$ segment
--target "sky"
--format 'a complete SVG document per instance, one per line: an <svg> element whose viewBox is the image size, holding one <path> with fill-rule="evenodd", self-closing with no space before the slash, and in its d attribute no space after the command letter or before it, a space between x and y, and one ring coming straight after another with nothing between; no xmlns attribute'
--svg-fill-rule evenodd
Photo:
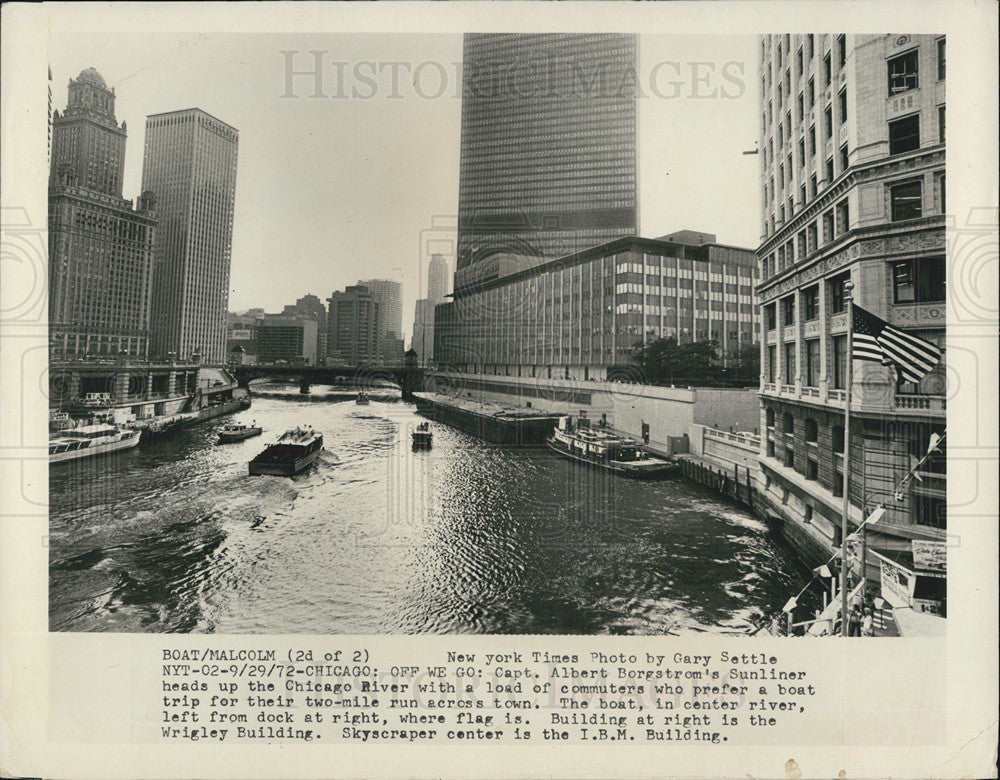
<svg viewBox="0 0 1000 780"><path fill-rule="evenodd" d="M388 278L402 282L404 331L410 332L416 298L424 296L430 252L443 252L453 269L459 168L461 35L450 34L237 35L233 34L84 34L53 31L49 40L54 109L66 106L68 81L89 66L97 69L116 93L116 117L128 124L124 197L133 198L140 193L145 116L197 106L240 130L229 308L233 312L257 306L274 313L309 292L325 300L331 293L363 278ZM755 36L639 36L639 163L640 234L651 238L686 228L715 234L720 242L753 248L759 241L759 160L742 152L756 148L758 124ZM288 71L313 71L318 57L323 75L318 91L312 75L288 76Z"/></svg>

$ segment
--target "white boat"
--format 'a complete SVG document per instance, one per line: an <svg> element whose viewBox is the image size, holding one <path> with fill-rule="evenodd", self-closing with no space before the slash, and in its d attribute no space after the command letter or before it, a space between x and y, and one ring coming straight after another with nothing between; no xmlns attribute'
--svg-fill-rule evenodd
<svg viewBox="0 0 1000 780"><path fill-rule="evenodd" d="M263 429L255 424L251 425L236 423L227 424L219 431L218 438L218 443L227 443L247 439L261 434Z"/></svg>
<svg viewBox="0 0 1000 780"><path fill-rule="evenodd" d="M103 454L135 447L139 442L141 430L106 424L94 424L67 429L50 438L49 445L50 463L59 462Z"/></svg>
<svg viewBox="0 0 1000 780"><path fill-rule="evenodd" d="M624 475L641 478L660 476L675 468L676 464L661 458L648 454L637 441L602 430L590 429L585 422L574 427L569 417L563 417L547 441L548 446L564 457L610 470Z"/></svg>

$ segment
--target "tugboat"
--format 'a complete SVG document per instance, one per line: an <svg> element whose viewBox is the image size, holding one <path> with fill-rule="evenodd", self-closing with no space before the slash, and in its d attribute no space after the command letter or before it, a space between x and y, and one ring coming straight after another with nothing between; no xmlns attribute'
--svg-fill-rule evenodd
<svg viewBox="0 0 1000 780"><path fill-rule="evenodd" d="M323 436L310 427L298 427L287 431L275 442L249 462L249 475L259 475L293 476L307 469L318 457L323 447Z"/></svg>
<svg viewBox="0 0 1000 780"><path fill-rule="evenodd" d="M261 435L263 431L255 422L251 425L233 423L225 425L218 435L218 444L239 441L256 436Z"/></svg>
<svg viewBox="0 0 1000 780"><path fill-rule="evenodd" d="M122 427L117 425L100 423L65 429L49 440L49 455L50 463L54 463L133 448L139 443L141 433L139 429Z"/></svg>
<svg viewBox="0 0 1000 780"><path fill-rule="evenodd" d="M356 399L356 405L368 405L370 402L368 394L366 390L361 390L358 395Z"/></svg>
<svg viewBox="0 0 1000 780"><path fill-rule="evenodd" d="M429 422L426 421L419 424L416 429L412 432L412 443L414 449L430 448L432 443L432 433L429 427Z"/></svg>
<svg viewBox="0 0 1000 780"><path fill-rule="evenodd" d="M676 464L647 453L637 441L601 430L590 430L587 420L580 420L575 429L570 417L562 417L547 442L548 446L561 455L570 459L593 465L631 477L646 478L660 476L675 468Z"/></svg>

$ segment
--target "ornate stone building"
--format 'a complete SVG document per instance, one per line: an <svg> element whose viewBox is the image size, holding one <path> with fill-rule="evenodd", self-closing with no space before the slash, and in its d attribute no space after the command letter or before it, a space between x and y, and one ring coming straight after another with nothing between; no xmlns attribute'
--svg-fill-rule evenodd
<svg viewBox="0 0 1000 780"><path fill-rule="evenodd" d="M945 359L918 386L898 379L893 369L874 362L853 363L851 430L844 432L848 327L844 285L853 281L853 302L890 323L944 348L946 274L945 221L945 39L934 35L766 35L760 42L762 240L757 252L762 275L758 287L761 333L761 470L771 510L782 520L788 537L809 559L825 559L840 546L845 435L849 435L851 521L856 522L884 502L887 514L868 534L869 545L886 553L907 555L912 541L945 539L945 459L943 451L931 456L901 492L899 482L926 452L931 435L945 433Z"/></svg>

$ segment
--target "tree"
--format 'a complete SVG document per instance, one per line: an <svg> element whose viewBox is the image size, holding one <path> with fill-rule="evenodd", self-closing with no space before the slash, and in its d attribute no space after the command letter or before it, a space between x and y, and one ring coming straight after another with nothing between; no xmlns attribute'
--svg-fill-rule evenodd
<svg viewBox="0 0 1000 780"><path fill-rule="evenodd" d="M633 360L641 367L648 382L656 384L672 384L676 382L687 384L704 384L718 381L720 373L718 362L718 346L716 341L697 342L679 345L673 337L655 340L644 345L640 343L635 345L632 352Z"/></svg>

